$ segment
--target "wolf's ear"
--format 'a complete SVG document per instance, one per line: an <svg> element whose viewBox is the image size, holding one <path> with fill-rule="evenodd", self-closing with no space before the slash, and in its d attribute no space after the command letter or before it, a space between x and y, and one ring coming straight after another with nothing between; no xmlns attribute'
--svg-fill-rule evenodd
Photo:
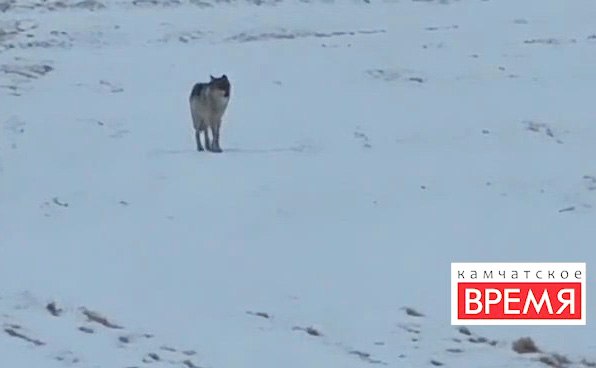
<svg viewBox="0 0 596 368"><path fill-rule="evenodd" d="M228 79L226 75L227 74L223 74L221 78L227 80Z"/></svg>
<svg viewBox="0 0 596 368"><path fill-rule="evenodd" d="M211 75L210 76L211 81L215 80L216 78Z"/></svg>

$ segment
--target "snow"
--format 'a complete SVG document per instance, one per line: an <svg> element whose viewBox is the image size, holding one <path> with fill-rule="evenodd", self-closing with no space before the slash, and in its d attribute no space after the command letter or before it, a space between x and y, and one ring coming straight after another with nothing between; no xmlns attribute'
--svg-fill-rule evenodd
<svg viewBox="0 0 596 368"><path fill-rule="evenodd" d="M54 11L35 0L12 5L0 17L0 127L0 322L44 343L40 347L0 332L0 357L13 366L80 367L183 366L185 360L202 367L360 367L375 363L407 367L434 366L430 361L461 367L545 366L531 357L515 354L509 346L514 339L530 335L544 351L562 353L575 362L596 359L590 297L587 326L566 328L534 326L474 327L471 331L496 343L471 343L449 323L449 263L475 261L588 262L596 261L592 247L596 204L593 87L596 77L595 3L587 1L344 2L214 3L209 7L190 2L146 4L106 1L101 10L72 9L70 0ZM232 98L222 127L222 154L196 153L187 97L194 83L225 72L232 81ZM114 330L86 320L82 307L98 312L125 328ZM55 318L44 307L53 300L64 311ZM423 312L424 317L407 316L404 305ZM160 356L160 361L143 362L152 351ZM306 327L312 327L323 336L308 335ZM266 312L270 319L246 312ZM588 282L588 295L596 291Z"/></svg>

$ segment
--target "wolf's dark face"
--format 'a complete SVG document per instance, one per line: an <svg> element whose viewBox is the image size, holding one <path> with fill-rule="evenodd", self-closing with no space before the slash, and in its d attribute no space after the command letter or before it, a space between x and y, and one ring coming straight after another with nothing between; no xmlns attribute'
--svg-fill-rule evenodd
<svg viewBox="0 0 596 368"><path fill-rule="evenodd" d="M224 92L224 97L228 97L230 96L230 92L231 86L229 81L226 75L224 73L222 76L218 78L211 76L210 85L215 88Z"/></svg>

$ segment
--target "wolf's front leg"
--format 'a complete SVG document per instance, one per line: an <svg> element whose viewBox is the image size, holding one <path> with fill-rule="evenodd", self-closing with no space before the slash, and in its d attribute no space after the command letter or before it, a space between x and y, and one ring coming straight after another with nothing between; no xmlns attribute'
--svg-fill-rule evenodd
<svg viewBox="0 0 596 368"><path fill-rule="evenodd" d="M220 122L218 122L212 126L213 139L211 151L219 153L222 152L219 141L220 135L219 133L220 129Z"/></svg>
<svg viewBox="0 0 596 368"><path fill-rule="evenodd" d="M199 130L196 130L195 133L196 142L197 146L197 150L200 151L204 151L204 149L201 143L201 139L200 132Z"/></svg>

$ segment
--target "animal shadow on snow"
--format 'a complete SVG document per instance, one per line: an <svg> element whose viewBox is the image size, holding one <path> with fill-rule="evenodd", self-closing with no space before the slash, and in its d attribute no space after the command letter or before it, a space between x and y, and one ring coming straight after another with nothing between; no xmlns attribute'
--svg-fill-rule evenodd
<svg viewBox="0 0 596 368"><path fill-rule="evenodd" d="M294 152L301 153L309 151L313 148L308 145L298 145L296 146L265 148L252 148L232 147L223 149L223 154L228 153L262 154ZM148 154L151 156L178 155L192 155L203 156L201 155L197 155L197 151L193 149L155 149Z"/></svg>
<svg viewBox="0 0 596 368"><path fill-rule="evenodd" d="M302 145L297 146L286 147L268 148L234 148L234 147L226 149L225 152L236 153L247 153L256 154L288 152L304 152L310 147Z"/></svg>

